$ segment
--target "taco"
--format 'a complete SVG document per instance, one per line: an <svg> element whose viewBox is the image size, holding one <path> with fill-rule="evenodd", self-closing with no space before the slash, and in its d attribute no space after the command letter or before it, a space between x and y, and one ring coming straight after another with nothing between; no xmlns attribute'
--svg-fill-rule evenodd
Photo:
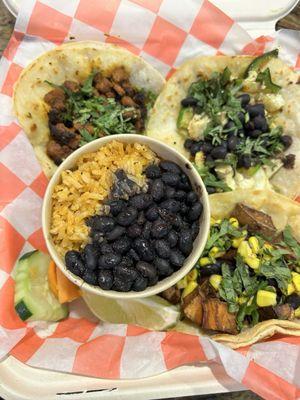
<svg viewBox="0 0 300 400"><path fill-rule="evenodd" d="M248 56L202 56L185 62L170 79L156 101L147 128L148 136L162 140L193 160L203 179L209 193L224 192L241 188L273 189L292 198L299 194L300 186L300 93L299 74L278 58L278 51L274 50L256 58Z"/></svg>
<svg viewBox="0 0 300 400"><path fill-rule="evenodd" d="M151 66L139 57L118 46L90 41L65 44L42 55L25 68L15 86L13 102L16 115L21 125L28 136L46 175L50 177L58 164L77 148L86 143L105 135L125 133L143 133L147 124L148 114L156 97L164 84L164 78Z"/></svg>
<svg viewBox="0 0 300 400"><path fill-rule="evenodd" d="M181 322L173 329L196 334L205 333L217 341L225 343L233 348L245 346L278 333L300 336L300 273L300 205L295 202L269 190L237 190L233 192L210 195L210 202L212 214L210 235L203 253L196 267L175 286L162 293L163 297L173 304L179 304L185 319L192 322L193 326Z"/></svg>

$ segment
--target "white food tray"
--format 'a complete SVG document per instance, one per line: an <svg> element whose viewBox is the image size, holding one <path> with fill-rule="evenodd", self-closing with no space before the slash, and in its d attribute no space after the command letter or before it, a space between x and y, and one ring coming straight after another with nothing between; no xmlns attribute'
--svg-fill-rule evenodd
<svg viewBox="0 0 300 400"><path fill-rule="evenodd" d="M103 399L122 400L142 400L168 398L173 397L211 394L245 390L246 388L229 378L222 367L216 364L210 364L210 366L192 366L182 367L150 378L135 380L111 380L92 378L82 376L56 372L29 367L10 356L0 362L0 396L7 400L65 400ZM276 22L290 12L296 5L299 0L209 0L241 24L253 38L274 33ZM17 16L20 0L2 0L12 13Z"/></svg>

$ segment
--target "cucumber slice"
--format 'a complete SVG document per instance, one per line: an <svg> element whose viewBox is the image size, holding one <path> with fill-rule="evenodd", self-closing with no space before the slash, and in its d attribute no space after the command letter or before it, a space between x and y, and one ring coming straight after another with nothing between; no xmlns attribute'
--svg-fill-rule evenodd
<svg viewBox="0 0 300 400"><path fill-rule="evenodd" d="M39 320L48 321L57 321L64 318L68 315L68 310L67 305L61 305L57 299L51 291L48 282L48 269L50 261L50 256L39 251L34 251L24 255L20 258L16 269L15 282L15 295L14 299L15 309L19 316L24 321L35 321Z"/></svg>

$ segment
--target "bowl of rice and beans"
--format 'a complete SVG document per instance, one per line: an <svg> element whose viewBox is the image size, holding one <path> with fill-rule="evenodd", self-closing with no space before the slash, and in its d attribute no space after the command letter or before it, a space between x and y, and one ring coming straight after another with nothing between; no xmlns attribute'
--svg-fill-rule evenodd
<svg viewBox="0 0 300 400"><path fill-rule="evenodd" d="M82 147L69 156L59 167L48 185L43 204L42 218L43 230L49 252L55 263L70 280L85 290L104 296L114 298L131 298L144 297L156 294L174 285L192 269L203 250L208 235L210 215L207 192L199 175L189 161L175 150L153 139L143 136L124 134L101 138Z"/></svg>

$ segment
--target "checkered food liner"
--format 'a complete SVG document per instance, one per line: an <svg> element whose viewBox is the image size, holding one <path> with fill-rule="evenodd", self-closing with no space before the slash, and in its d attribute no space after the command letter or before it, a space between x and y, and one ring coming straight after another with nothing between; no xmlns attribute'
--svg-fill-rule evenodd
<svg viewBox="0 0 300 400"><path fill-rule="evenodd" d="M104 378L120 379L145 377L158 374L182 365L205 363L212 361L222 364L228 375L265 398L272 399L295 399L299 397L300 367L300 337L279 337L235 351L204 337L200 337L176 332L153 332L134 326L108 324L96 321L80 299L72 303L69 317L63 321L55 323L24 323L17 317L13 306L14 284L13 276L16 262L20 255L35 248L46 251L41 228L41 205L47 182L30 144L12 112L12 96L13 86L24 67L37 56L63 42L75 40L95 40L118 44L143 57L167 77L184 60L200 54L258 54L275 45L280 47L280 56L296 67L300 65L298 32L281 31L275 38L262 37L254 41L235 21L206 0L187 0L183 1L165 0L71 0L66 1L50 0L28 0L22 4L13 35L0 62L0 144L1 148L0 169L0 227L1 231L0 256L0 357L10 354L19 360L31 366Z"/></svg>

